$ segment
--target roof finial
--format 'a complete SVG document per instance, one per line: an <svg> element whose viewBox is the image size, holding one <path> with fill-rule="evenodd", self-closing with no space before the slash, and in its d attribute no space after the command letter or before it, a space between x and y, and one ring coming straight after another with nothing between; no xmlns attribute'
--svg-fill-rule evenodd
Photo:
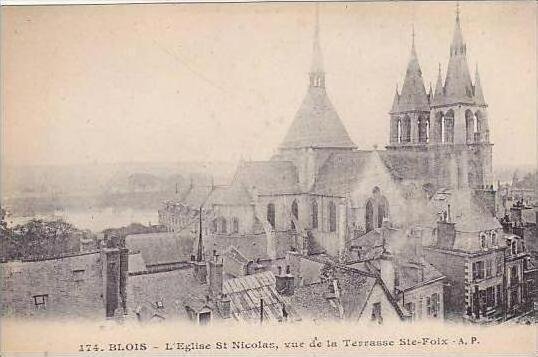
<svg viewBox="0 0 538 357"><path fill-rule="evenodd" d="M460 17L460 10L459 1L457 1L456 4L456 21L458 21L459 23Z"/></svg>
<svg viewBox="0 0 538 357"><path fill-rule="evenodd" d="M313 50L313 59L311 71L312 73L319 72L323 72L322 65L322 58L320 45L319 32L319 3L316 3L315 8L315 25L314 29Z"/></svg>

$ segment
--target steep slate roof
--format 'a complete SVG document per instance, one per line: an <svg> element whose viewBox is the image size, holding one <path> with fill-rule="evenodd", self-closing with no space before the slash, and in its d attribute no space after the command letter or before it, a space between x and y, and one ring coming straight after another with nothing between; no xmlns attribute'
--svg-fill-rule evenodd
<svg viewBox="0 0 538 357"><path fill-rule="evenodd" d="M126 247L132 252L140 252L144 261L147 266L184 262L190 262L190 255L194 253L194 242L192 236L181 236L176 233L170 232L154 233L128 235L125 241Z"/></svg>
<svg viewBox="0 0 538 357"><path fill-rule="evenodd" d="M427 164L427 157L426 153L420 153L409 151L385 150L381 151L378 151L380 157L391 174L395 178L402 178L419 180L427 176L428 169Z"/></svg>
<svg viewBox="0 0 538 357"><path fill-rule="evenodd" d="M473 196L472 192L467 189L454 191L448 190L436 193L430 202L429 207L430 217L426 223L435 228L439 213L447 209L448 204L450 204L451 216L451 221L455 223L456 236L451 249L469 253L483 251L480 244L479 233L494 230L499 231L502 227L499 221L491 213L480 200Z"/></svg>
<svg viewBox="0 0 538 357"><path fill-rule="evenodd" d="M409 60L403 85L402 90L400 95L396 92L395 100L391 112L422 111L430 111L428 96L426 92L421 70L416 52L414 40L414 34L413 36L413 41L410 60Z"/></svg>
<svg viewBox="0 0 538 357"><path fill-rule="evenodd" d="M194 209L196 209L203 205L209 196L214 187L210 186L192 186L184 195L180 200L180 202Z"/></svg>
<svg viewBox="0 0 538 357"><path fill-rule="evenodd" d="M372 151L354 151L350 152L335 153L330 156L320 168L312 191L316 193L334 195L343 195L348 192L350 192L360 176L367 174L365 171L371 159Z"/></svg>
<svg viewBox="0 0 538 357"><path fill-rule="evenodd" d="M147 268L143 258L142 257L141 253L135 253L133 254L129 254L128 259L128 264L129 274L138 274L147 272Z"/></svg>
<svg viewBox="0 0 538 357"><path fill-rule="evenodd" d="M328 97L325 88L317 87L309 87L305 97L283 141L279 148L298 148L311 147L322 148L326 147L333 148L354 148L356 147L350 138L340 118Z"/></svg>
<svg viewBox="0 0 538 357"><path fill-rule="evenodd" d="M484 100L481 98L475 99L475 89L472 84L466 56L466 45L463 39L462 31L460 22L459 11L456 18L452 42L450 49L450 57L443 89L442 96L436 87L436 94L434 97L433 105L438 105L462 103L473 104Z"/></svg>
<svg viewBox="0 0 538 357"><path fill-rule="evenodd" d="M340 303L343 309L343 319L358 320L361 316L372 290L377 282L376 278L362 274L353 269L338 270L336 277L340 291ZM294 294L289 300L290 305L294 308L301 317L317 320L327 320L338 319L340 315L340 311L337 304L331 302L329 291L329 286L332 282L328 282L316 283L309 285L296 288Z"/></svg>
<svg viewBox="0 0 538 357"><path fill-rule="evenodd" d="M204 298L208 293L208 284L203 285L195 278L192 269L183 269L164 272L145 274L130 276L127 286L128 292L128 297L127 301L129 313L143 312L143 310L151 315L156 314L166 319L173 318L188 319L184 304L195 299ZM163 308L158 308L156 304L158 300L163 303Z"/></svg>
<svg viewBox="0 0 538 357"><path fill-rule="evenodd" d="M476 198L469 189L444 191L443 193L434 195L431 201L430 211L433 223L437 221L437 213L447 209L449 203L451 207L451 217L455 223L455 228L457 232L470 233L476 233L484 231L503 228L497 218L493 216L483 203Z"/></svg>
<svg viewBox="0 0 538 357"><path fill-rule="evenodd" d="M246 259L254 261L258 258L265 260L269 259L267 252L267 242L266 233L260 234L236 235L204 235L204 246L207 257L214 250L216 250L218 254L224 254L229 248L231 246L235 247ZM292 239L290 235L285 232L275 232L276 250L276 257L281 258L285 257L286 252L290 250L292 246Z"/></svg>
<svg viewBox="0 0 538 357"><path fill-rule="evenodd" d="M290 161L245 161L240 164L233 179L232 186L241 185L248 189L255 187L259 194L290 193L296 193L299 191L297 170L294 164Z"/></svg>
<svg viewBox="0 0 538 357"><path fill-rule="evenodd" d="M325 88L325 74L323 69L321 48L319 42L319 14L316 12L316 22L313 45L313 57L311 70L309 74L310 78L310 84L305 97L283 141L280 146L280 149L313 147L322 148L356 148L349 136L337 113L327 95ZM312 79L320 79L319 83Z"/></svg>
<svg viewBox="0 0 538 357"><path fill-rule="evenodd" d="M263 316L265 320L279 320L283 318L283 311L284 301L280 295L276 290L276 279L272 272L268 271L261 273L235 278L224 281L223 286L223 292L230 298L231 304L231 310L234 317L242 321L259 321L261 313L260 304L262 298L264 302Z"/></svg>
<svg viewBox="0 0 538 357"><path fill-rule="evenodd" d="M252 199L250 195L243 185L236 185L234 186L215 186L213 190L210 194L205 204L206 206L215 205L247 205L252 204Z"/></svg>
<svg viewBox="0 0 538 357"><path fill-rule="evenodd" d="M398 288L402 290L410 288L443 278L443 274L438 271L435 267L422 258L420 262L419 261L420 265L416 264L405 264L399 265L398 269L399 273L399 281ZM418 271L422 268L422 272Z"/></svg>

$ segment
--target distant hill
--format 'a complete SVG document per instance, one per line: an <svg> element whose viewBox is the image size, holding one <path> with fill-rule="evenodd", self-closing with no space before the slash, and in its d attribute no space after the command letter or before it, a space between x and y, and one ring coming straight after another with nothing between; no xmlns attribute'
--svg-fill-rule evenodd
<svg viewBox="0 0 538 357"><path fill-rule="evenodd" d="M235 163L215 162L180 162L176 163L130 163L96 164L61 166L8 166L2 169L2 205L11 206L12 211L36 212L60 209L67 206L73 208L121 203L129 207L147 204L153 206L162 199L170 196L192 182L199 184L204 182L208 184L226 184L230 182L236 167Z"/></svg>

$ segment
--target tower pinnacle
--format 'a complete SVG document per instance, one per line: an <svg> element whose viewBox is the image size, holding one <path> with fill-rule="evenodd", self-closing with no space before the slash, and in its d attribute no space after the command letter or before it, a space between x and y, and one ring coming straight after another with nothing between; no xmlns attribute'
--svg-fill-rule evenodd
<svg viewBox="0 0 538 357"><path fill-rule="evenodd" d="M323 61L321 49L320 45L319 32L319 5L317 2L315 9L315 24L314 28L313 49L313 53L312 64L311 69L309 74L310 80L310 86L313 87L325 88L325 74L323 68Z"/></svg>

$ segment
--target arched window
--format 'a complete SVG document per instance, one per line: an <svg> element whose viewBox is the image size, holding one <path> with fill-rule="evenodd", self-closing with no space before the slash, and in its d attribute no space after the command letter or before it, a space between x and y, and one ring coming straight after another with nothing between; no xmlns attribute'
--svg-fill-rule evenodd
<svg viewBox="0 0 538 357"><path fill-rule="evenodd" d="M233 217L232 220L232 233L238 233L239 231L239 221L237 217Z"/></svg>
<svg viewBox="0 0 538 357"><path fill-rule="evenodd" d="M294 231L295 230L298 228L295 225L294 218L296 222L297 221L298 221L299 214L298 209L298 204L296 200L295 199L292 203L291 210L292 214L291 227Z"/></svg>
<svg viewBox="0 0 538 357"><path fill-rule="evenodd" d="M411 140L411 121L410 117L406 115L404 118L402 125L402 142L407 143L409 143Z"/></svg>
<svg viewBox="0 0 538 357"><path fill-rule="evenodd" d="M475 116L470 109L465 111L466 129L466 142L471 144L474 140L474 134L476 131L476 123Z"/></svg>
<svg viewBox="0 0 538 357"><path fill-rule="evenodd" d="M366 232L367 232L371 231L374 227L373 216L373 204L371 200L368 200L367 204L366 205Z"/></svg>
<svg viewBox="0 0 538 357"><path fill-rule="evenodd" d="M378 204L377 227L381 227L383 222L384 218L388 216L388 205L386 201L385 197L381 196L378 202Z"/></svg>
<svg viewBox="0 0 538 357"><path fill-rule="evenodd" d="M221 217L220 223L220 233L226 234L227 232L227 222L225 218L223 217Z"/></svg>
<svg viewBox="0 0 538 357"><path fill-rule="evenodd" d="M216 218L212 220L211 225L211 232L213 233L217 233L217 229L218 223L217 225L217 220Z"/></svg>
<svg viewBox="0 0 538 357"><path fill-rule="evenodd" d="M314 229L318 228L318 206L317 201L314 200L312 203L312 228Z"/></svg>
<svg viewBox="0 0 538 357"><path fill-rule="evenodd" d="M446 114L444 118L444 130L445 138L444 142L447 143L453 143L454 141L454 114L453 110L449 110Z"/></svg>
<svg viewBox="0 0 538 357"><path fill-rule="evenodd" d="M492 246L496 246L497 244L497 233L494 231L492 231L491 234L491 242Z"/></svg>
<svg viewBox="0 0 538 357"><path fill-rule="evenodd" d="M444 143L446 142L446 127L445 118L443 115L441 118L441 142Z"/></svg>
<svg viewBox="0 0 538 357"><path fill-rule="evenodd" d="M429 121L426 117L420 116L418 120L418 137L419 143L427 143L429 138Z"/></svg>
<svg viewBox="0 0 538 357"><path fill-rule="evenodd" d="M334 203L335 202L330 202L329 205L329 231L332 232L336 232L336 207Z"/></svg>
<svg viewBox="0 0 538 357"><path fill-rule="evenodd" d="M435 116L434 123L434 133L435 141L438 142L443 142L444 138L443 123L443 114L442 112L438 112Z"/></svg>
<svg viewBox="0 0 538 357"><path fill-rule="evenodd" d="M479 237L480 237L480 244L481 248L486 248L486 234L482 232Z"/></svg>
<svg viewBox="0 0 538 357"><path fill-rule="evenodd" d="M389 216L389 204L386 198L381 193L381 191L378 186L374 186L372 193L372 197L370 197L366 203L365 217L366 229L366 233L374 229L382 226L384 218Z"/></svg>
<svg viewBox="0 0 538 357"><path fill-rule="evenodd" d="M267 220L274 230L275 226L275 206L273 203L269 203L267 206Z"/></svg>
<svg viewBox="0 0 538 357"><path fill-rule="evenodd" d="M402 122L400 118L398 118L397 123L397 142L400 143L402 142Z"/></svg>

